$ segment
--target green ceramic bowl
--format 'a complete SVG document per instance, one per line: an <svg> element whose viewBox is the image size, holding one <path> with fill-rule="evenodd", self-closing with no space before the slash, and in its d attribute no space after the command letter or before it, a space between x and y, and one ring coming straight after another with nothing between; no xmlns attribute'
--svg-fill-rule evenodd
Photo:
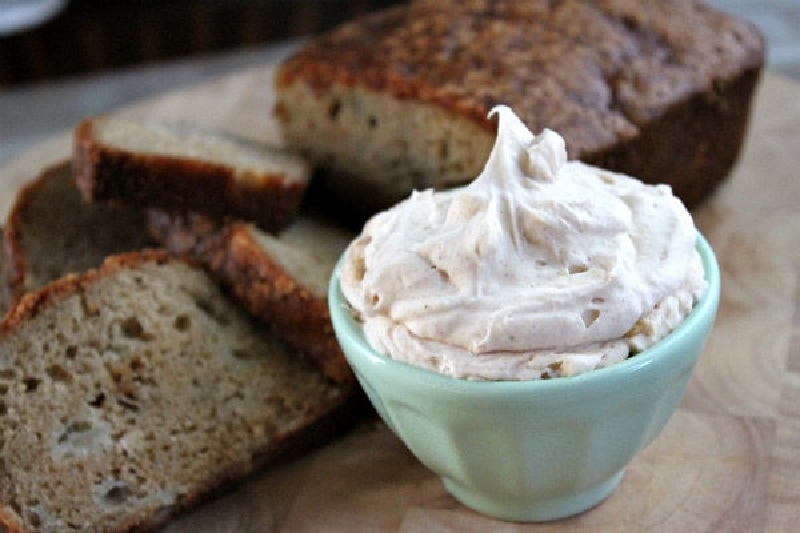
<svg viewBox="0 0 800 533"><path fill-rule="evenodd" d="M699 235L697 247L702 257L708 288L703 298L677 329L645 352L615 365L572 377L533 381L491 382L461 380L409 365L376 353L366 341L339 288L337 267L329 286L329 304L335 333L357 378L380 416L425 466L439 475L448 491L463 504L483 514L514 521L540 521L558 519L589 509L613 493L631 459L657 436L678 405L713 324L719 300L720 276L717 261L706 240Z"/></svg>

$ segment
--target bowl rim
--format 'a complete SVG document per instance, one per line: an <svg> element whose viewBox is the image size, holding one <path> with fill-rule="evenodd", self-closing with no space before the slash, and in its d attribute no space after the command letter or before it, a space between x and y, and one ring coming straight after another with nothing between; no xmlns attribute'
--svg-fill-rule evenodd
<svg viewBox="0 0 800 533"><path fill-rule="evenodd" d="M342 344L341 336L346 336L354 350L342 349L349 362L354 355L367 359L371 362L404 374L409 379L417 380L421 385L444 389L456 389L470 393L477 390L482 394L517 392L530 392L532 387L543 390L577 386L584 388L604 381L627 380L630 375L661 367L668 363L673 366L680 355L679 351L669 349L684 340L704 321L713 322L720 299L721 277L718 262L711 246L698 230L696 246L702 261L707 287L703 297L697 302L692 310L676 328L655 344L642 352L610 366L571 376L548 379L514 380L471 380L454 377L398 360L377 352L369 345L341 291L339 280L339 272L344 254L337 261L329 281L328 300L329 310L338 342Z"/></svg>

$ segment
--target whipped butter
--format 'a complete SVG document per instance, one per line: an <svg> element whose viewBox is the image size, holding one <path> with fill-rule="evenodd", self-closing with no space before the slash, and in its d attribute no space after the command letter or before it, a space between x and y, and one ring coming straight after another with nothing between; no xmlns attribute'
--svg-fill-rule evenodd
<svg viewBox="0 0 800 533"><path fill-rule="evenodd" d="M343 294L361 321L367 341L378 353L462 379L518 380L575 375L618 362L650 346L678 326L706 290L702 264L695 248L697 233L690 214L666 185L648 185L631 177L568 160L563 138L548 129L535 137L510 109L501 105L491 112L499 116L497 139L483 171L470 185L447 191L419 190L396 206L373 217L347 249L339 275Z"/></svg>

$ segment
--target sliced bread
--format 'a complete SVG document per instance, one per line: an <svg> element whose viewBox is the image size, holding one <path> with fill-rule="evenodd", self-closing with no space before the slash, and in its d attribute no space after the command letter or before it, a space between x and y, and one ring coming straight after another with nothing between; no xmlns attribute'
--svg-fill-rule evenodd
<svg viewBox="0 0 800 533"><path fill-rule="evenodd" d="M0 227L0 246L3 246L0 249L0 280L6 280L5 255L5 244L4 231L2 227ZM4 282L0 287L0 317L4 316L9 306L9 293Z"/></svg>
<svg viewBox="0 0 800 533"><path fill-rule="evenodd" d="M163 252L145 251L111 257L98 269L60 279L22 298L0 324L0 525L1 531L60 532L77 530L112 532L145 529L157 525L226 480L237 478L276 456L279 449L311 439L316 426L339 412L353 389L335 385L310 364L305 364L226 298L205 271Z"/></svg>
<svg viewBox="0 0 800 533"><path fill-rule="evenodd" d="M190 255L203 264L234 297L262 322L273 326L275 333L316 362L328 377L340 383L353 381L352 373L334 335L327 306L327 292L328 282L336 262L347 245L354 237L351 231L319 215L302 214L281 233L274 235L261 231L253 225L240 222L217 223L198 215L178 216L152 210L148 216L151 235L173 253Z"/></svg>
<svg viewBox="0 0 800 533"><path fill-rule="evenodd" d="M310 178L311 168L304 159L286 152L195 125L166 123L153 120L135 120L112 116L86 118L79 123L74 130L73 161L78 186L85 199L92 202L119 203L132 207L154 207L175 212L199 212L215 218L228 217L252 221L265 230L274 231L283 228L298 211Z"/></svg>
<svg viewBox="0 0 800 533"><path fill-rule="evenodd" d="M38 288L68 273L77 273L100 265L106 256L152 246L146 227L144 214L140 211L122 206L116 207L85 203L74 186L70 162L62 162L47 169L20 190L12 206L6 223L4 252L7 269L4 278L10 301L16 300L25 293Z"/></svg>

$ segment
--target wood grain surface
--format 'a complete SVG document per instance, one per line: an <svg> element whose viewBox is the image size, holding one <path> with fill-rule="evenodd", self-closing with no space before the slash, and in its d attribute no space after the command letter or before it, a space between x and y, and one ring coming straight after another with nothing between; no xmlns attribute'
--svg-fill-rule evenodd
<svg viewBox="0 0 800 533"><path fill-rule="evenodd" d="M544 531L683 532L688 531L787 532L800 530L800 261L800 84L768 74L761 83L747 144L739 166L715 198L694 212L697 223L715 250L722 267L723 291L717 323L681 406L660 436L633 461L616 493L596 508L570 519L544 524L515 524L490 520L464 508L445 492L438 479L418 463L380 421L369 419L343 438L304 457L268 469L169 524L166 532L377 531L484 531L501 532ZM280 142L272 117L272 67L265 66L120 109L118 113L205 122L273 145ZM71 135L65 131L0 170L0 214L5 215L17 188L49 163L69 156Z"/></svg>

